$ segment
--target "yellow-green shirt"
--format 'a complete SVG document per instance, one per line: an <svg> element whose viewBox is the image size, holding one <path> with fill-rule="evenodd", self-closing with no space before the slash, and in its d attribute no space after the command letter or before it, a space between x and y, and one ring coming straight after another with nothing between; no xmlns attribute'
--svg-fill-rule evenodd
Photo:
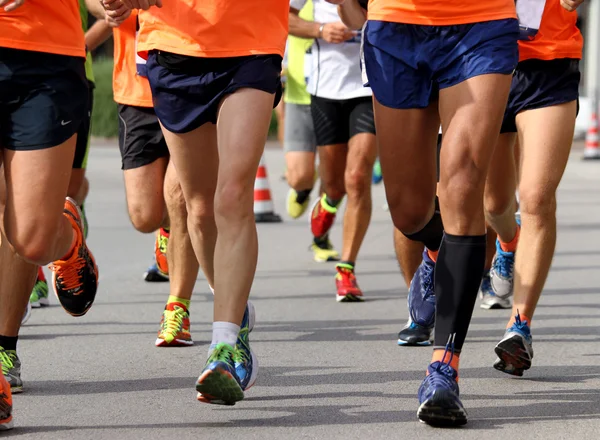
<svg viewBox="0 0 600 440"><path fill-rule="evenodd" d="M310 105L310 96L306 90L306 85L304 67L304 60L306 51L312 46L314 40L295 37L290 35L288 38L288 53L287 78L284 96L285 103ZM300 10L299 17L311 21L313 20L313 4L312 0L308 0L304 7Z"/></svg>
<svg viewBox="0 0 600 440"><path fill-rule="evenodd" d="M84 34L88 29L88 12L85 0L79 0L80 13ZM86 77L88 81L95 82L92 65L92 57L90 52L87 52L85 64Z"/></svg>

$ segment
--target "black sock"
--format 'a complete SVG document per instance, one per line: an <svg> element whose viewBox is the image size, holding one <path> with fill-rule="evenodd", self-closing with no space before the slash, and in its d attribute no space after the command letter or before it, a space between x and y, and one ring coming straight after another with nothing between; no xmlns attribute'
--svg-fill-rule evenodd
<svg viewBox="0 0 600 440"><path fill-rule="evenodd" d="M0 347L4 348L5 350L12 351L16 351L18 336L8 336L0 335Z"/></svg>
<svg viewBox="0 0 600 440"><path fill-rule="evenodd" d="M296 201L299 204L303 204L308 198L312 190L312 188L304 190L302 190L297 192Z"/></svg>
<svg viewBox="0 0 600 440"><path fill-rule="evenodd" d="M439 250L444 232L444 230L439 205L439 201L436 195L435 204L435 208L433 216L423 229L413 234L404 235L411 240L421 242L431 251L435 251Z"/></svg>
<svg viewBox="0 0 600 440"><path fill-rule="evenodd" d="M326 196L325 199L326 203L331 207L336 208L340 203L342 199L336 200L331 199L330 197Z"/></svg>
<svg viewBox="0 0 600 440"><path fill-rule="evenodd" d="M448 341L451 334L456 333L454 344L456 352L460 352L466 337L482 277L485 263L486 251L486 235L476 236L456 236L445 233L439 252L435 269L435 286L436 306L434 348L444 348Z"/></svg>

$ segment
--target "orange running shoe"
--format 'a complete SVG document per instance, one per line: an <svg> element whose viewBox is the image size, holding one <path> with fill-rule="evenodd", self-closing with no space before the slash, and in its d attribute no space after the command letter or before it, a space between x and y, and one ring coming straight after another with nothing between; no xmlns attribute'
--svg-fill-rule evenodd
<svg viewBox="0 0 600 440"><path fill-rule="evenodd" d="M11 390L10 386L4 376L5 375L0 375L0 431L9 430L13 428L12 413L12 397Z"/></svg>
<svg viewBox="0 0 600 440"><path fill-rule="evenodd" d="M76 235L76 244L72 255L66 260L56 260L49 267L53 273L52 282L55 293L65 311L73 316L82 316L86 314L92 305L96 295L98 283L98 269L93 256L86 244L83 232L82 215L74 200L68 197L65 202L64 213L71 223Z"/></svg>
<svg viewBox="0 0 600 440"><path fill-rule="evenodd" d="M193 345L190 329L190 324L189 313L185 305L178 302L173 302L167 304L164 310L157 339L155 343L156 347L179 346L189 346Z"/></svg>
<svg viewBox="0 0 600 440"><path fill-rule="evenodd" d="M165 277L168 277L168 273L167 250L170 233L166 230L164 228L160 228L157 233L155 245L155 259L157 268L160 274Z"/></svg>
<svg viewBox="0 0 600 440"><path fill-rule="evenodd" d="M337 272L336 277L336 285L337 289L336 302L359 302L364 301L362 292L357 283L353 268L349 265L339 264L336 267Z"/></svg>
<svg viewBox="0 0 600 440"><path fill-rule="evenodd" d="M336 218L337 208L329 206L326 201L326 196L324 195L319 199L317 200L312 210L310 220L311 230L314 237L320 238L325 236L331 228Z"/></svg>

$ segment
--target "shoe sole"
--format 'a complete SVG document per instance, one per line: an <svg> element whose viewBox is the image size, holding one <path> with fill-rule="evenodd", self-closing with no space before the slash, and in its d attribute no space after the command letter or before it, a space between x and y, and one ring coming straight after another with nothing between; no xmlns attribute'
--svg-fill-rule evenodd
<svg viewBox="0 0 600 440"><path fill-rule="evenodd" d="M224 405L232 406L237 402L243 400L244 396L244 392L235 378L227 371L218 368L214 370L206 370L199 378L196 384L196 390L198 393L197 400L204 403Z"/></svg>
<svg viewBox="0 0 600 440"><path fill-rule="evenodd" d="M23 393L24 389L22 384L21 386L17 386L15 387L11 386L11 394L18 394Z"/></svg>
<svg viewBox="0 0 600 440"><path fill-rule="evenodd" d="M0 431L5 431L10 430L14 428L12 417L10 417L7 421L3 420L4 421L0 421Z"/></svg>
<svg viewBox="0 0 600 440"><path fill-rule="evenodd" d="M314 259L314 261L318 263L335 262L340 261L340 257L338 255L337 257L331 256L325 259L321 258L319 258L315 256Z"/></svg>
<svg viewBox="0 0 600 440"><path fill-rule="evenodd" d="M145 272L143 277L144 281L149 282L167 282L169 281L169 277L162 274L158 272L152 271L148 271L146 272Z"/></svg>
<svg viewBox="0 0 600 440"><path fill-rule="evenodd" d="M521 338L514 336L510 338L499 342L495 348L495 352L499 359L494 364L494 368L505 373L519 377L523 376L523 372L531 367L531 358L525 347Z"/></svg>
<svg viewBox="0 0 600 440"><path fill-rule="evenodd" d="M423 341L407 341L400 339L397 340L397 345L400 346L429 346L433 345L431 340Z"/></svg>
<svg viewBox="0 0 600 440"><path fill-rule="evenodd" d="M191 341L176 339L175 338L172 342L168 343L164 340L159 338L155 341L155 346L158 347L182 347L193 346L194 342L190 340Z"/></svg>
<svg viewBox="0 0 600 440"><path fill-rule="evenodd" d="M336 295L336 302L341 303L359 302L363 302L365 301L363 297L362 296L358 296L351 294L349 294L344 296L340 295Z"/></svg>
<svg viewBox="0 0 600 440"><path fill-rule="evenodd" d="M418 419L423 423L436 427L453 427L465 425L467 422L467 416L466 412L448 393L436 392L432 397L421 404L417 412Z"/></svg>
<svg viewBox="0 0 600 440"><path fill-rule="evenodd" d="M512 307L512 305L508 304L507 306L497 303L488 304L486 303L481 303L479 308L486 310L493 310L508 309Z"/></svg>

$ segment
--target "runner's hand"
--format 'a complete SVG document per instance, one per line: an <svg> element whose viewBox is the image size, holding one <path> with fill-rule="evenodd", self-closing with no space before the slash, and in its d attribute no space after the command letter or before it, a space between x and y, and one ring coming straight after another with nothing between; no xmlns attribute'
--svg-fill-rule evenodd
<svg viewBox="0 0 600 440"><path fill-rule="evenodd" d="M561 0L560 2L562 7L568 11L571 12L575 11L583 2L585 0Z"/></svg>
<svg viewBox="0 0 600 440"><path fill-rule="evenodd" d="M124 4L121 0L101 0L101 3L105 10L105 20L107 24L111 27L117 27L129 17L131 13L131 9Z"/></svg>
<svg viewBox="0 0 600 440"><path fill-rule="evenodd" d="M5 12L9 12L13 11L18 8L24 4L25 0L0 0L0 8L3 8Z"/></svg>
<svg viewBox="0 0 600 440"><path fill-rule="evenodd" d="M158 7L162 7L162 0L123 0L126 5L128 6L132 9L138 9L147 10L151 7L154 6Z"/></svg>
<svg viewBox="0 0 600 440"><path fill-rule="evenodd" d="M355 32L354 32L349 29L341 22L336 22L334 23L326 23L323 28L322 37L327 42L336 44L341 43L350 39L355 36Z"/></svg>

